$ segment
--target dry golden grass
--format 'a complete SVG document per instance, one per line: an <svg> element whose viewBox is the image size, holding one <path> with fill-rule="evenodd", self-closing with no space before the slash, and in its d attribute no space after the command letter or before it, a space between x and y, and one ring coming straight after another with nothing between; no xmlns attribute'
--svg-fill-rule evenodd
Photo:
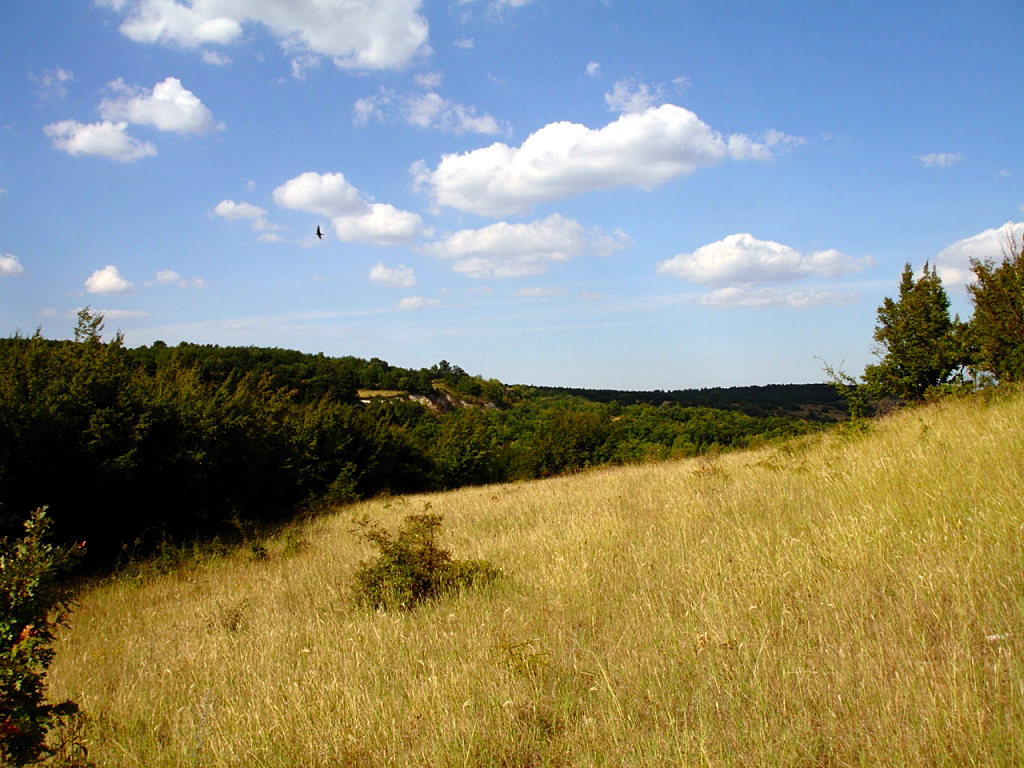
<svg viewBox="0 0 1024 768"><path fill-rule="evenodd" d="M242 553L140 581L117 580L84 593L51 672L53 696L75 698L89 714L90 757L100 766L394 766L1024 765L1024 398L943 403L880 420L866 433L824 435L758 451L699 460L596 471L567 478L369 502L314 521L268 544L269 559L254 561ZM510 574L498 584L440 601L409 613L378 613L352 607L346 591L355 565L373 554L351 531L353 514L367 514L392 528L427 506L444 517L444 544L458 558L485 558Z"/></svg>

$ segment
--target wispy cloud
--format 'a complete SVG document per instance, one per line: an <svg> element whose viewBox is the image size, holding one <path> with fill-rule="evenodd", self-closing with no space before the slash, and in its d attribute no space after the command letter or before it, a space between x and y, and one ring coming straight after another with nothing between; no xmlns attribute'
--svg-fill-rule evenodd
<svg viewBox="0 0 1024 768"><path fill-rule="evenodd" d="M928 154L914 156L923 167L930 168L944 168L956 165L964 161L964 156L959 153L932 153Z"/></svg>
<svg viewBox="0 0 1024 768"><path fill-rule="evenodd" d="M355 124L365 124L371 120L386 122L402 122L419 128L437 130L454 134L475 133L489 135L508 133L510 129L489 114L478 114L475 108L451 101L432 91L424 93L400 93L382 87L376 95L357 100L354 106Z"/></svg>
<svg viewBox="0 0 1024 768"><path fill-rule="evenodd" d="M389 267L382 263L378 263L369 271L369 279L378 284L393 287L407 288L416 285L416 280L414 270L404 265L400 265L396 267Z"/></svg>

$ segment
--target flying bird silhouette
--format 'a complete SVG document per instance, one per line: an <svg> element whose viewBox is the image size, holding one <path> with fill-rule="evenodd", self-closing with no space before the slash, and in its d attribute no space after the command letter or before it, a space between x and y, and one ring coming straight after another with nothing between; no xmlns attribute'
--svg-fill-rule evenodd
<svg viewBox="0 0 1024 768"><path fill-rule="evenodd" d="M321 230L320 226L318 225L316 230L316 234L318 238L319 239L323 239L324 235Z"/></svg>

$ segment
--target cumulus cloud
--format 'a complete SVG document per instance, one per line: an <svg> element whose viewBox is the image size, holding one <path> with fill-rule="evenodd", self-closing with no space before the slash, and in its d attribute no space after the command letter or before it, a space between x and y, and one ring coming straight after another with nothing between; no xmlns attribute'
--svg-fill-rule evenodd
<svg viewBox="0 0 1024 768"><path fill-rule="evenodd" d="M225 199L218 203L213 210L214 215L230 220L246 220L251 222L251 226L254 231L262 231L277 228L267 220L267 211L260 207L249 203L239 203L229 199Z"/></svg>
<svg viewBox="0 0 1024 768"><path fill-rule="evenodd" d="M427 230L420 216L414 213L400 210L389 204L374 203L369 206L369 211L361 214L334 217L332 221L337 238L345 242L355 242L379 245L397 245L408 244L425 234Z"/></svg>
<svg viewBox="0 0 1024 768"><path fill-rule="evenodd" d="M656 265L658 273L686 279L692 282L717 285L781 282L808 277L834 277L864 268L870 261L853 259L836 250L823 250L804 254L791 247L776 242L759 240L748 234L733 234L717 242L702 246L691 253L681 253Z"/></svg>
<svg viewBox="0 0 1024 768"><path fill-rule="evenodd" d="M377 95L357 100L354 106L356 124L364 124L372 119L384 122L400 121L419 128L439 130L455 134L476 133L493 135L508 132L508 128L488 114L479 115L474 108L446 99L435 92L401 94L382 87Z"/></svg>
<svg viewBox="0 0 1024 768"><path fill-rule="evenodd" d="M24 274L24 269L16 255L8 253L0 254L0 277L15 277Z"/></svg>
<svg viewBox="0 0 1024 768"><path fill-rule="evenodd" d="M595 77L600 73L600 64L595 61L589 61L585 69L588 76Z"/></svg>
<svg viewBox="0 0 1024 768"><path fill-rule="evenodd" d="M273 200L281 207L309 212L331 217L338 216L361 215L369 212L369 205L360 195L357 189L347 181L342 173L329 173L305 172L277 187L273 192Z"/></svg>
<svg viewBox="0 0 1024 768"><path fill-rule="evenodd" d="M587 231L580 223L557 214L553 214L543 219L527 223L498 222L479 229L466 229L449 234L440 240L423 246L424 252L437 257L454 260L453 269L474 278L501 278L520 277L541 274L547 271L549 264L568 260L589 251L608 248L610 244L609 236L599 230Z"/></svg>
<svg viewBox="0 0 1024 768"><path fill-rule="evenodd" d="M132 283L121 276L117 266L109 265L92 273L85 281L85 288L89 293L111 295L131 293L133 289Z"/></svg>
<svg viewBox="0 0 1024 768"><path fill-rule="evenodd" d="M958 164L964 160L964 156L959 153L932 153L928 154L914 156L923 167L930 168L940 168L949 167Z"/></svg>
<svg viewBox="0 0 1024 768"><path fill-rule="evenodd" d="M44 133L52 139L53 146L72 155L86 154L102 156L120 162L131 162L158 154L153 143L140 141L127 133L127 123L105 121L100 123L84 124L74 120L66 120L44 126Z"/></svg>
<svg viewBox="0 0 1024 768"><path fill-rule="evenodd" d="M150 125L161 131L201 134L223 129L223 124L217 123L210 112L192 92L184 88L178 78L168 77L151 90L127 84L120 78L107 85L115 94L115 98L102 99L99 108L103 122L84 124L75 120L65 120L45 126L43 132L51 137L54 147L73 155L82 154L98 155L121 162L131 162L158 154L155 145L135 138L128 133L129 124Z"/></svg>
<svg viewBox="0 0 1024 768"><path fill-rule="evenodd" d="M567 198L586 191L625 186L651 189L731 157L738 159L769 159L777 149L801 141L776 131L771 134L772 145L742 136L724 138L689 110L670 104L623 114L600 130L569 122L550 123L532 134L518 148L500 142L461 154L446 154L432 171L422 162L412 166L416 186L429 192L436 204L488 216L498 216L526 212L536 203Z"/></svg>
<svg viewBox="0 0 1024 768"><path fill-rule="evenodd" d="M159 130L184 134L203 134L224 128L223 124L216 121L210 111L194 93L183 87L180 80L174 77L168 77L150 89L126 84L121 78L109 83L108 88L115 93L115 97L102 100L98 109L102 117L109 121L125 121L136 124L153 126Z"/></svg>
<svg viewBox="0 0 1024 768"><path fill-rule="evenodd" d="M124 16L120 31L135 42L175 46L187 49L202 49L206 46L230 44L241 37L245 24L260 24L275 36L283 49L292 57L326 56L342 69L391 69L404 67L419 55L427 52L428 23L419 13L422 0L347 0L343 2L325 2L321 0L249 0L245 3L229 0L97 0L101 4Z"/></svg>
<svg viewBox="0 0 1024 768"><path fill-rule="evenodd" d="M279 206L330 217L338 238L344 241L384 245L407 244L428 232L419 214L400 210L389 204L367 202L355 187L349 183L341 173L329 173L305 172L274 189L273 198Z"/></svg>
<svg viewBox="0 0 1024 768"><path fill-rule="evenodd" d="M369 279L374 282L384 286L406 288L414 286L416 282L414 270L404 265L400 265L397 267L389 267L382 263L378 263L369 271Z"/></svg>
<svg viewBox="0 0 1024 768"><path fill-rule="evenodd" d="M1001 262L1006 250L1008 237L1019 239L1024 236L1024 222L1007 222L1003 227L990 229L956 241L939 252L935 260L936 271L948 287L960 287L975 282L976 278L970 266L971 260Z"/></svg>

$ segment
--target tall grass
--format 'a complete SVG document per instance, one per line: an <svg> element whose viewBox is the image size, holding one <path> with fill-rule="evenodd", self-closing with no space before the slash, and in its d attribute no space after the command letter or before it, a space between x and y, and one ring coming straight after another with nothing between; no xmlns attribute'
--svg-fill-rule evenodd
<svg viewBox="0 0 1024 768"><path fill-rule="evenodd" d="M553 480L373 501L306 524L267 544L268 557L257 560L239 553L140 581L121 578L84 593L50 674L54 697L73 697L90 716L90 757L100 766L360 766L1023 765L1024 756L1024 398L942 403L877 421L866 433L831 433L765 449L701 460L602 470ZM352 516L366 514L390 527L427 507L444 517L443 543L457 557L484 558L511 574L499 582L406 612L373 612L347 599L352 573L371 553L352 529Z"/></svg>

